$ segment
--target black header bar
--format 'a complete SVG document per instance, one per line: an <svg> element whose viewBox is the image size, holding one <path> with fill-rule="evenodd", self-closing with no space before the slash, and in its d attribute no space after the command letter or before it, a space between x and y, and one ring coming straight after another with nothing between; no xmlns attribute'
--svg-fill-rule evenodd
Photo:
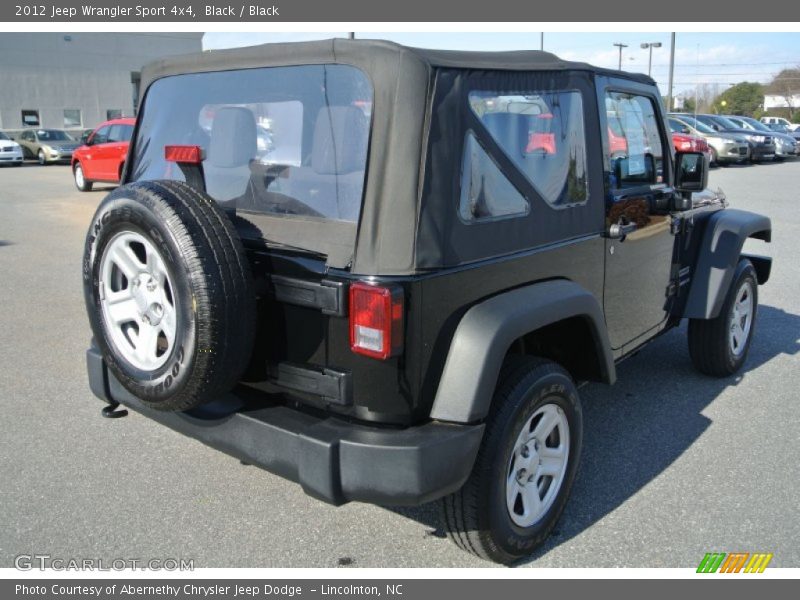
<svg viewBox="0 0 800 600"><path fill-rule="evenodd" d="M368 0L234 0L215 2L184 0L68 0L23 2L13 1L0 4L0 21L26 23L57 22L263 22L275 21L286 22L485 22L591 22L611 24L621 22L672 22L682 17L691 22L708 22L710 30L717 30L720 23L767 22L778 20L783 23L800 21L800 3L781 0L762 0L757 4L736 0L698 2L694 0L672 0L667 3L636 0L607 0L603 2L572 1L568 2L521 2L517 0L454 0L450 2L423 0L406 0L399 2Z"/></svg>

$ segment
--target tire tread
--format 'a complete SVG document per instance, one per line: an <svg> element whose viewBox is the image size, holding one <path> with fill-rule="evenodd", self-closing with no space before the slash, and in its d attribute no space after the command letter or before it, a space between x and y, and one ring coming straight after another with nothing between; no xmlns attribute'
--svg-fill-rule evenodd
<svg viewBox="0 0 800 600"><path fill-rule="evenodd" d="M485 560L505 562L509 562L508 557L502 557L502 552L491 539L488 531L482 530L479 520L480 508L479 496L481 489L479 478L471 475L462 488L440 500L440 510L446 535L461 549ZM529 376L535 372L538 378L553 372L566 373L560 366L548 360L536 357L512 354L505 359L498 380L498 386L491 405L483 440L492 439L495 429L503 427L517 407L510 399L519 385L524 385ZM482 444L475 460L475 469L484 468L486 457L491 448L486 444ZM542 538L546 537L555 522L543 533Z"/></svg>

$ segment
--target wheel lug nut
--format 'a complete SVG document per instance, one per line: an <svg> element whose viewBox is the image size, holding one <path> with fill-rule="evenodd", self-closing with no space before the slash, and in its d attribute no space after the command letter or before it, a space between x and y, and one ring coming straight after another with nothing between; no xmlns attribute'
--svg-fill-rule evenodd
<svg viewBox="0 0 800 600"><path fill-rule="evenodd" d="M146 324L150 324L150 317L146 314L142 316L142 321Z"/></svg>
<svg viewBox="0 0 800 600"><path fill-rule="evenodd" d="M524 458L528 458L529 454L529 449L527 445L523 445L520 451L521 456Z"/></svg>

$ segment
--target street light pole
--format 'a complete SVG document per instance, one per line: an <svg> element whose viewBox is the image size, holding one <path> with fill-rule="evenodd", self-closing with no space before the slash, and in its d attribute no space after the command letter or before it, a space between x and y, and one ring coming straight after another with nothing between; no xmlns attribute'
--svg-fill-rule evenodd
<svg viewBox="0 0 800 600"><path fill-rule="evenodd" d="M673 80L674 72L675 50L675 40L676 34L673 32L671 36L670 67L669 68L668 93L668 110L670 113L673 109Z"/></svg>
<svg viewBox="0 0 800 600"><path fill-rule="evenodd" d="M619 63L618 70L621 70L622 58L622 49L628 47L628 45L620 43L614 43L613 45L619 48Z"/></svg>
<svg viewBox="0 0 800 600"><path fill-rule="evenodd" d="M540 50L543 51L544 49L544 32L541 32L540 35Z"/></svg>
<svg viewBox="0 0 800 600"><path fill-rule="evenodd" d="M651 76L652 62L652 52L653 48L660 48L663 44L660 42L652 42L650 43L641 43L640 46L643 49L649 49L648 75Z"/></svg>

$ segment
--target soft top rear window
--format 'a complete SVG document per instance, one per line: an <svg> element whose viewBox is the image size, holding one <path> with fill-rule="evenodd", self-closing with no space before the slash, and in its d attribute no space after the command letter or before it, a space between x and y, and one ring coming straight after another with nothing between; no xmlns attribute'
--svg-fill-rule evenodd
<svg viewBox="0 0 800 600"><path fill-rule="evenodd" d="M333 222L352 225L358 221L362 202L370 128L373 92L369 81L362 71L349 65L328 64L261 68L176 75L155 81L148 90L134 147L131 180L185 179L179 166L164 160L165 145L197 145L204 150L203 169L208 193L223 206L256 215L315 222L315 237L320 223ZM313 242L295 239L286 242L313 249Z"/></svg>

